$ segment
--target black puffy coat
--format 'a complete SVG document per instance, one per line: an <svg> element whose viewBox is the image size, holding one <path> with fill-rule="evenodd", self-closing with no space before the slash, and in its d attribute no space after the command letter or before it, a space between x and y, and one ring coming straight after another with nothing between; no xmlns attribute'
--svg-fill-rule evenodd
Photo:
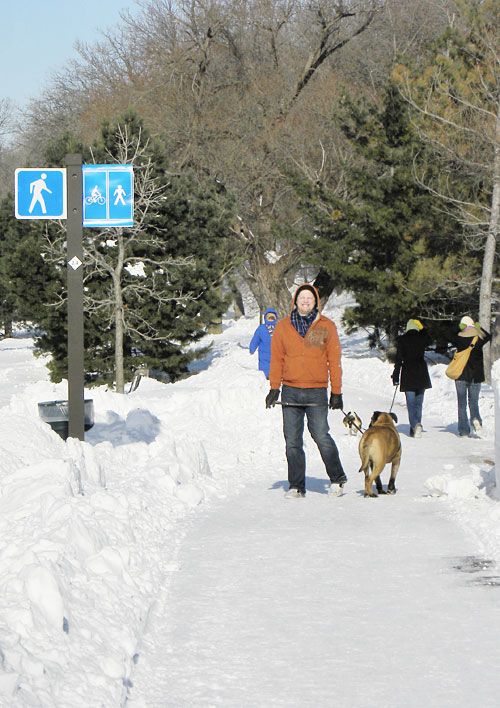
<svg viewBox="0 0 500 708"><path fill-rule="evenodd" d="M478 337L478 339L472 350L466 365L461 375L457 380L465 381L469 383L481 383L485 381L483 355L483 347L491 339L491 335L485 329L481 328L482 337ZM447 341L456 347L457 351L461 351L469 347L474 338L474 334L467 336L463 336L463 334L454 330L449 330L446 335Z"/></svg>
<svg viewBox="0 0 500 708"><path fill-rule="evenodd" d="M429 375L427 365L424 359L424 352L431 342L431 340L426 330L410 330L397 338L397 349L395 365L393 373L393 380L400 380L400 389L402 392L409 391L414 391L431 388L432 386Z"/></svg>

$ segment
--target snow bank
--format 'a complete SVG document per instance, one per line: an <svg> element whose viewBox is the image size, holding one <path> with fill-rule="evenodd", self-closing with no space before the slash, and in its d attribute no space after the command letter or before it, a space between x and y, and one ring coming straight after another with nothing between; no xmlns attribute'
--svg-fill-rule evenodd
<svg viewBox="0 0 500 708"><path fill-rule="evenodd" d="M132 398L121 400L120 412L100 408L92 443L69 439L66 443L38 418L35 401L21 396L4 413L0 438L0 454L3 461L0 480L0 526L3 545L0 551L0 590L2 597L0 641L4 671L0 683L0 705L42 705L47 706L120 705L129 690L129 676L153 597L165 571L158 563L166 529L212 493L211 470L202 442L169 434L168 417L162 416L164 422ZM81 682L62 680L62 676L82 676ZM39 391L51 384L34 387L41 401L47 397Z"/></svg>

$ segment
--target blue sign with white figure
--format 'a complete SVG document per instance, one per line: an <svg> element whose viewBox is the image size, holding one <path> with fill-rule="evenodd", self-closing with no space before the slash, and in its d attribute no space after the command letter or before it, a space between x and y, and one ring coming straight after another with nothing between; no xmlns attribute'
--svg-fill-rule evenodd
<svg viewBox="0 0 500 708"><path fill-rule="evenodd" d="M82 165L83 187L83 227L124 227L133 225L133 165Z"/></svg>
<svg viewBox="0 0 500 708"><path fill-rule="evenodd" d="M17 168L15 172L15 216L19 219L66 219L67 204L66 191L66 168Z"/></svg>

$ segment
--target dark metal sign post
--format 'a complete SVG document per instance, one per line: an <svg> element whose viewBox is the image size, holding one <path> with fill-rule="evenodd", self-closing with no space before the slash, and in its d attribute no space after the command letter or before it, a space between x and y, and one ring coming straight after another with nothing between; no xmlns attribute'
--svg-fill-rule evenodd
<svg viewBox="0 0 500 708"><path fill-rule="evenodd" d="M83 226L124 227L133 225L134 192L133 183L133 165L94 165L82 166L82 154L67 154L66 159L66 168L18 168L15 174L15 214L18 219L67 219L67 298L68 360L68 435L83 441L85 429L84 381L83 274ZM84 174L89 178L85 181Z"/></svg>
<svg viewBox="0 0 500 708"><path fill-rule="evenodd" d="M66 156L67 178L67 284L68 306L67 318L68 330L68 399L69 403L68 418L68 435L84 441L84 347L83 324L83 238L82 215L83 208L82 189L82 154L70 154Z"/></svg>

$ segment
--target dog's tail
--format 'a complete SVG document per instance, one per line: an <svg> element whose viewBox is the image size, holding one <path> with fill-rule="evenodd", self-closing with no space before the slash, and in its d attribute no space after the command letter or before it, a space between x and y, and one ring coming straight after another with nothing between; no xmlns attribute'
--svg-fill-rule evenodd
<svg viewBox="0 0 500 708"><path fill-rule="evenodd" d="M369 469L373 469L373 464L369 454L367 450L363 449L364 450L360 451L361 465L359 472L363 472L366 473Z"/></svg>

